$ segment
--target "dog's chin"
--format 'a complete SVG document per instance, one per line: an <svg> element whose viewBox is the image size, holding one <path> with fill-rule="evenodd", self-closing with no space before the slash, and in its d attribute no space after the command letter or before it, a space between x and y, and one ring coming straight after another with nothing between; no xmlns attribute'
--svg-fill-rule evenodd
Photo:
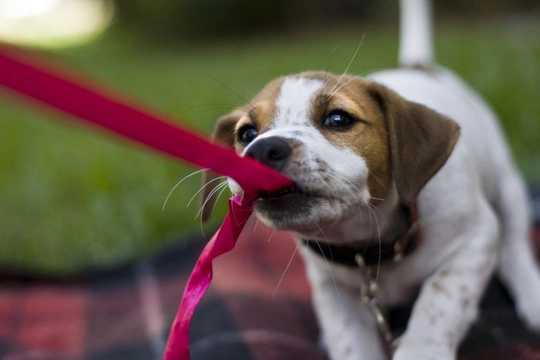
<svg viewBox="0 0 540 360"><path fill-rule="evenodd" d="M316 229L320 222L329 222L338 220L344 214L347 207L347 202L334 197L330 197L323 194L314 193L302 191L295 187L291 187L282 191L263 195L255 201L254 206L255 213L262 222L273 229L300 232Z"/></svg>

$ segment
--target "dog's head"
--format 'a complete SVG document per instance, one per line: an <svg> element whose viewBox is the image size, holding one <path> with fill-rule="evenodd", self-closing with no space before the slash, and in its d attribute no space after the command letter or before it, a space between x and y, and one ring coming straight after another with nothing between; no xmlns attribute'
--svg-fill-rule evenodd
<svg viewBox="0 0 540 360"><path fill-rule="evenodd" d="M277 79L268 84L250 103L247 111L237 110L219 119L214 132L215 139L234 148L239 155L251 157L284 174L295 182L295 186L286 190L262 195L254 204L255 213L265 224L277 229L308 233L322 224L339 224L342 219L352 216L362 207L376 204L386 197L391 187L395 185L400 202L405 205L411 205L422 188L444 163L450 155L459 135L459 126L452 120L426 107L406 100L382 85L359 78L345 76L341 78L324 72L311 72ZM229 186L235 194L243 190L230 179ZM209 216L208 203L202 218ZM205 196L212 190L212 186L207 186Z"/></svg>

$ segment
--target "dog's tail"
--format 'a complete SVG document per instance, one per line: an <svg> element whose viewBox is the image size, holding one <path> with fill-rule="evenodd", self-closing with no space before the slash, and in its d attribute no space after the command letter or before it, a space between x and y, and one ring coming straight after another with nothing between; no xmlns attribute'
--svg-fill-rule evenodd
<svg viewBox="0 0 540 360"><path fill-rule="evenodd" d="M431 13L431 0L400 0L400 36L399 65L407 67L422 67L431 65L433 55Z"/></svg>

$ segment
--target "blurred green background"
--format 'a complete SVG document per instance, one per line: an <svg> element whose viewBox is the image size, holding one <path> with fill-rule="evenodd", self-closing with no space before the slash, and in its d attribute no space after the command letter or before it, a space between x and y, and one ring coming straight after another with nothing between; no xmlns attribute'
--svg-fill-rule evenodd
<svg viewBox="0 0 540 360"><path fill-rule="evenodd" d="M0 0L0 39L33 47L43 57L55 60L176 118L193 129L208 134L216 118L244 102L235 93L246 99L251 97L266 83L277 76L308 70L328 70L342 73L365 32L365 40L348 73L363 74L395 65L398 44L397 1L307 0L298 1L200 0L122 0L101 2L94 27L71 34L89 11L77 13L72 6L99 0L28 0L26 9L20 0ZM133 261L178 244L188 236L200 236L203 228L197 218L197 201L187 204L200 187L200 176L193 176L181 184L171 196L163 213L162 206L168 193L179 180L197 169L183 165L142 148L64 121L62 116L34 107L0 88L0 271L29 275L68 275L92 268L108 268ZM540 3L536 1L436 0L436 57L439 64L452 68L481 93L500 116L520 169L530 182L540 182ZM225 193L218 215L203 230L208 239L224 214ZM71 17L57 15L49 21L43 17L69 4ZM59 18L72 20L53 32ZM46 11L37 11L48 1Z"/></svg>

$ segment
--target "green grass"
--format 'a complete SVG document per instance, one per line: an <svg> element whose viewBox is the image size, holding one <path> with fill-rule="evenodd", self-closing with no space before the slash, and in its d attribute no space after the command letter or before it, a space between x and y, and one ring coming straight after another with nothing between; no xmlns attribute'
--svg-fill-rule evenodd
<svg viewBox="0 0 540 360"><path fill-rule="evenodd" d="M196 169L185 166L134 145L99 135L95 132L58 120L62 117L38 110L1 91L0 100L0 267L18 271L51 274L69 273L91 266L109 266L149 255L178 241L182 234L200 233L200 223L195 219L196 205L185 207L200 185L200 178L194 177L182 184L171 197L164 212L160 210L167 194L177 181ZM326 69L335 45L329 70L339 73L344 70L365 31L367 24L354 29L340 29L329 32L231 42L208 45L179 44L176 48L165 48L139 42L118 33L107 34L100 41L87 46L50 53L52 57L162 111L185 121L194 129L208 133L217 117L243 101L210 77L215 78L245 98L251 97L268 81L280 75L308 70ZM437 29L437 56L441 64L452 68L483 94L501 116L519 166L529 180L540 181L540 65L540 25L513 26L503 22L494 24L446 24ZM358 74L396 65L397 30L373 26L368 30L360 51L348 72ZM212 225L219 223L219 214Z"/></svg>

